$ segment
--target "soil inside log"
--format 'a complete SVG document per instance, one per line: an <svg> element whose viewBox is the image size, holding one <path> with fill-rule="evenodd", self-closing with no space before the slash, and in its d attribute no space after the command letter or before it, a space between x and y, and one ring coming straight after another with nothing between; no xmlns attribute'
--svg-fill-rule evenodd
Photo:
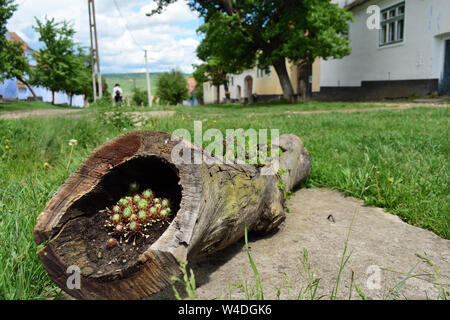
<svg viewBox="0 0 450 320"><path fill-rule="evenodd" d="M174 216L172 216L170 221L159 221L146 228L147 230L142 232L149 237L139 235L128 237L127 243L123 237L121 242L113 247L107 247L107 239L114 238L120 241L120 237L113 235L111 227L106 227L105 223L109 216L105 209L91 216L82 216L67 222L60 234L49 243L66 266L75 265L79 267L83 276L94 278L101 282L106 281L111 281L120 278L124 278L134 273L141 267L138 262L139 256L144 252L165 232Z"/></svg>

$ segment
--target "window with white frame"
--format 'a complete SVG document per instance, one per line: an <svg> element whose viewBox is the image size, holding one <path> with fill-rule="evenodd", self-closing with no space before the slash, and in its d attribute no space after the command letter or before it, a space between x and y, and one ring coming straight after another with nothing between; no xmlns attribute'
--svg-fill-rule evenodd
<svg viewBox="0 0 450 320"><path fill-rule="evenodd" d="M380 39L379 43L381 47L382 46L391 44L396 43L403 42L404 38L405 14L405 1L385 9L381 11L381 22Z"/></svg>

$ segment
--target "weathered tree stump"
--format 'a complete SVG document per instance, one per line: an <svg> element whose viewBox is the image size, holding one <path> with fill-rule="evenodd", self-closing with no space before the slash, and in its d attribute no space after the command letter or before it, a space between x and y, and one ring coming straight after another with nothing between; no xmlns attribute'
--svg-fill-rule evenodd
<svg viewBox="0 0 450 320"><path fill-rule="evenodd" d="M172 283L171 277L179 273L179 260L189 260L221 250L243 237L245 225L249 231L266 233L277 227L285 218L284 208L285 192L291 190L307 178L310 171L310 158L300 139L293 135L282 135L279 140L279 146L283 151L279 159L279 168L287 171L283 179L286 185L285 191L279 189L280 179L279 175L261 175L261 169L247 164L177 164L172 161L171 154L174 147L182 145L194 155L203 152L209 160L215 157L193 144L164 132L140 131L120 136L96 149L58 191L38 218L34 233L36 244L47 243L38 251L38 255L52 280L71 296L82 299L137 299L154 294ZM123 196L131 181L137 181L142 188L151 188L171 201L173 205L173 218L170 224L155 226L149 238L139 238L134 247L129 243L111 249L106 246L105 239L110 238L104 229L104 218L102 211ZM68 289L66 280L73 274L67 271L69 266L78 266L81 272L81 289Z"/></svg>

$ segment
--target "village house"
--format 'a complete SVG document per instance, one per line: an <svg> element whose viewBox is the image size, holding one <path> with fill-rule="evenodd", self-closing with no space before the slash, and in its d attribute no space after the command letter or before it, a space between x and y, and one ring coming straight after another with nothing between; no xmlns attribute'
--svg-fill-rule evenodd
<svg viewBox="0 0 450 320"><path fill-rule="evenodd" d="M245 102L266 101L279 100L282 96L282 89L274 67L270 66L267 70L263 70L256 67L252 69L247 70L240 74L232 74L228 75L228 86L230 101L235 102ZM220 90L208 83L204 83L204 103L218 103L218 94L221 102L226 101L226 94L224 86L220 86ZM294 92L297 96L301 91L301 85L299 79L299 67L287 61L287 68L290 79L293 86ZM313 73L308 82L310 82L312 91L317 91L319 88L319 59L312 65Z"/></svg>
<svg viewBox="0 0 450 320"><path fill-rule="evenodd" d="M350 24L349 37L351 41L352 53L341 59L320 60L320 88L313 96L324 99L342 100L353 99L400 98L414 96L422 96L432 93L448 94L450 90L450 0L409 0L405 1L393 0L359 0L347 2L347 9L351 10L354 16L354 22ZM368 8L374 5L378 6L380 10L380 29L369 29L367 22L374 12L368 12Z"/></svg>
<svg viewBox="0 0 450 320"><path fill-rule="evenodd" d="M8 79L1 83L0 81L0 98L7 100L28 100L34 98L27 86L16 79ZM34 51L23 39L13 32L9 32L5 35L8 41L17 41L23 44L24 53L32 66L36 64L34 57ZM32 87L38 98L41 97L43 102L52 102L52 92L48 88L32 86ZM70 104L70 96L63 92L55 92L55 104ZM72 106L79 107L85 107L85 100L82 95L78 95L72 97Z"/></svg>
<svg viewBox="0 0 450 320"><path fill-rule="evenodd" d="M354 22L350 23L349 34L351 54L341 59L317 59L312 66L312 75L308 76L309 88L313 98L327 100L344 100L398 98L404 98L414 96L423 96L431 93L448 94L450 90L450 8L450 0L364 0L348 1L335 1L353 12ZM275 71L272 66L268 71L256 69L248 70L239 75L229 75L230 101L262 101L280 99L283 94ZM226 101L225 87L216 88L205 82L204 87L204 103L216 103L219 94L220 102ZM299 66L288 64L288 72L296 95L302 93ZM374 12L367 9L374 5L378 6L380 15L380 25L376 28L369 28L367 22L372 16Z"/></svg>

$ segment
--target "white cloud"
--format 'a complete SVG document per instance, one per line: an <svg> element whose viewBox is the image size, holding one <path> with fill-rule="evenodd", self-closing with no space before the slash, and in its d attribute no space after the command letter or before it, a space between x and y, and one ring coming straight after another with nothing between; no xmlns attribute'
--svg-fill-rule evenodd
<svg viewBox="0 0 450 320"><path fill-rule="evenodd" d="M96 14L102 72L140 72L145 70L143 49L149 50L149 60L151 71L166 71L172 68L177 68L185 72L192 72L192 64L199 62L196 56L195 50L199 43L195 30L202 22L195 13L191 11L184 1L179 1L171 5L161 14L150 17L145 16L156 6L151 0L117 0L121 14L117 10L113 0L96 0ZM9 30L17 33L34 48L39 48L38 34L31 27L36 24L34 17L42 21L45 17L53 18L57 21L67 20L72 22L77 33L75 37L77 42L86 47L90 47L87 0L15 0L20 5L8 25Z"/></svg>

